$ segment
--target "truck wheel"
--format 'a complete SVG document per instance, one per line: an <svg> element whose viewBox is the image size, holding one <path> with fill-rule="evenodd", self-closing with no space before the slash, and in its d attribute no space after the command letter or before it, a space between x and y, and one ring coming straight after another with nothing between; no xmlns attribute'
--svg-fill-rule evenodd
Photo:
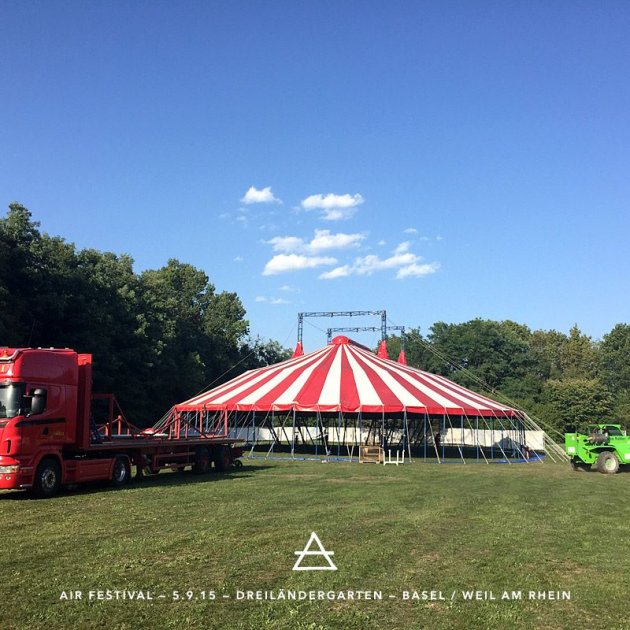
<svg viewBox="0 0 630 630"><path fill-rule="evenodd" d="M600 473L609 474L614 474L618 472L619 468L619 462L616 456L611 451L605 451L600 453L597 459L597 468Z"/></svg>
<svg viewBox="0 0 630 630"><path fill-rule="evenodd" d="M116 487L121 487L125 485L129 482L131 475L131 470L128 458L124 456L117 456L114 462L112 476L112 485Z"/></svg>
<svg viewBox="0 0 630 630"><path fill-rule="evenodd" d="M230 448L226 446L216 448L214 461L215 465L215 469L219 472L226 472L231 468L232 464L232 453Z"/></svg>
<svg viewBox="0 0 630 630"><path fill-rule="evenodd" d="M210 455L208 449L204 447L201 447L196 450L194 465L192 467L192 472L196 474L204 474L208 473L210 469L211 463Z"/></svg>
<svg viewBox="0 0 630 630"><path fill-rule="evenodd" d="M61 484L61 469L57 459L47 458L40 463L35 474L34 482L32 491L35 497L40 498L50 498L57 494Z"/></svg>

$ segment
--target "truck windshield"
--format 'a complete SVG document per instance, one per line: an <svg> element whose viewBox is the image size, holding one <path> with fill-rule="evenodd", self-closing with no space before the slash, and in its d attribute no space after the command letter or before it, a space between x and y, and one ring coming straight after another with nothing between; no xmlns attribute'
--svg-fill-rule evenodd
<svg viewBox="0 0 630 630"><path fill-rule="evenodd" d="M12 418L18 415L22 401L23 391L23 385L0 385L0 419Z"/></svg>

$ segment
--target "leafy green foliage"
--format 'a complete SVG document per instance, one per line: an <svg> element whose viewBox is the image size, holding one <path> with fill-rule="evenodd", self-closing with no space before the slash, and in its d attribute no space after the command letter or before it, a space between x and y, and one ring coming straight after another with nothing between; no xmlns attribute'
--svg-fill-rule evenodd
<svg viewBox="0 0 630 630"><path fill-rule="evenodd" d="M558 428L562 428L568 424L583 424L595 422L604 422L612 419L612 414L614 402L611 393L601 381L597 379L569 378L561 380L550 380L545 383L543 393L544 402L547 406L547 413L550 423Z"/></svg>
<svg viewBox="0 0 630 630"><path fill-rule="evenodd" d="M153 423L173 404L193 395L245 360L248 367L264 366L269 356L281 356L283 351L271 342L269 346L259 340L250 343L244 307L235 292L217 293L206 274L190 265L172 259L161 269L135 274L131 257L89 249L79 251L64 239L43 234L27 209L18 204L10 204L8 215L0 220L0 339L5 345L71 347L81 352L94 353L94 391L115 392L130 419L139 424Z"/></svg>
<svg viewBox="0 0 630 630"><path fill-rule="evenodd" d="M630 423L630 325L618 324L599 344L582 333L575 324L567 335L557 331L530 331L527 327L511 321L500 322L476 319L462 324L447 324L439 321L431 327L427 336L423 337L419 330L413 329L406 334L406 356L408 364L434 373L438 373L481 393L492 392L494 396L531 413L548 425L561 429L570 422L618 420L623 423ZM396 358L400 345L400 338L392 337L389 342L390 356Z"/></svg>
<svg viewBox="0 0 630 630"><path fill-rule="evenodd" d="M610 387L615 390L626 393L630 392L630 324L617 324L609 334L605 335L600 346L600 355L599 359L601 376L602 380Z"/></svg>

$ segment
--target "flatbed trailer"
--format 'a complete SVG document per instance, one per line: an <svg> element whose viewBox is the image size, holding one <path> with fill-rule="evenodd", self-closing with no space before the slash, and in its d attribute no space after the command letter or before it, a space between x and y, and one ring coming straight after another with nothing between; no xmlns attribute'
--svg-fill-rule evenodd
<svg viewBox="0 0 630 630"><path fill-rule="evenodd" d="M42 498L53 497L62 486L70 486L87 482L109 480L117 487L130 482L134 465L137 477L167 469L183 470L187 468L198 474L227 471L241 452L234 447L237 441L229 438L227 418L220 414L170 412L151 429L140 429L126 420L113 395L96 395L92 393L92 356L66 349L2 348L0 352L0 489L25 489ZM93 404L105 400L107 408L105 421L97 422Z"/></svg>

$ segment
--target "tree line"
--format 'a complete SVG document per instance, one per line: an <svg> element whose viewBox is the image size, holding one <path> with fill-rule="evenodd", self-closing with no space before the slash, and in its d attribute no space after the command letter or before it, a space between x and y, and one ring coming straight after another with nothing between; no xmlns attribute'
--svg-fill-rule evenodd
<svg viewBox="0 0 630 630"><path fill-rule="evenodd" d="M408 331L405 336L405 354L409 365L445 376L464 386L522 409L560 431L568 424L616 421L630 426L630 325L620 322L598 342L581 332L575 324L567 334L553 330L530 330L527 326L510 321L495 321L476 319L460 324L434 323L424 337L418 328ZM390 356L396 357L400 349L400 337L392 337L389 341Z"/></svg>
<svg viewBox="0 0 630 630"><path fill-rule="evenodd" d="M0 222L0 344L11 346L69 347L94 354L94 391L115 392L130 420L140 425L154 422L174 403L187 399L212 383L218 384L244 371L286 359L291 353L276 342L251 338L245 310L236 292L217 292L205 272L172 258L160 269L135 273L131 256L78 248L63 238L43 233L27 208L14 202ZM408 364L449 378L476 391L507 401L560 430L568 423L617 420L630 425L630 325L621 322L600 340L594 340L574 326L567 335L554 330L533 330L514 322L477 319L460 324L434 323L425 336L417 329L408 330L404 338ZM400 337L389 338L390 356L398 356Z"/></svg>
<svg viewBox="0 0 630 630"><path fill-rule="evenodd" d="M67 347L94 354L94 392L114 392L130 420L139 425L153 424L173 404L189 398L211 383L226 380L245 370L276 362L287 357L288 353L277 342L251 338L245 310L237 294L232 292L217 292L205 273L191 265L171 258L163 268L135 273L131 256L88 249L80 250L63 238L46 234L24 206L13 202L0 222L0 345L16 347Z"/></svg>

